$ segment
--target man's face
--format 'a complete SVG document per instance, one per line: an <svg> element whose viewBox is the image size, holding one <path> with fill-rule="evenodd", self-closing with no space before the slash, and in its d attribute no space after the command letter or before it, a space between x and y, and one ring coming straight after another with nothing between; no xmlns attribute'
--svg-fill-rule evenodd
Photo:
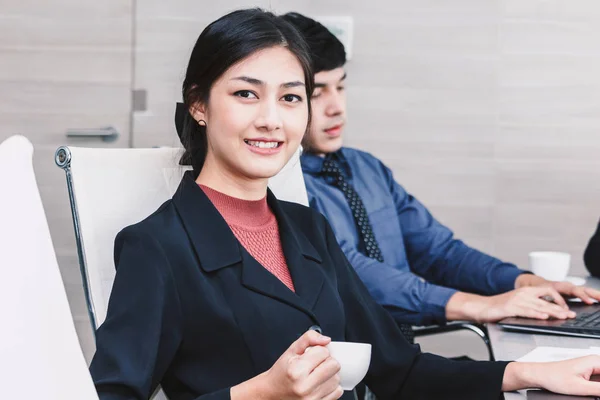
<svg viewBox="0 0 600 400"><path fill-rule="evenodd" d="M306 150L312 153L322 155L334 152L338 150L342 147L342 135L346 120L345 70L341 67L332 70L318 72L315 76L315 89L311 100L312 104L312 118L309 131L303 140L303 144Z"/></svg>

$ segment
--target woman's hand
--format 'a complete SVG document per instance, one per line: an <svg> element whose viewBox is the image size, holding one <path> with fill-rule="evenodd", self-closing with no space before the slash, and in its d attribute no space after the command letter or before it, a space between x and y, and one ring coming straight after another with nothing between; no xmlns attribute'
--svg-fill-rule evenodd
<svg viewBox="0 0 600 400"><path fill-rule="evenodd" d="M326 346L332 339L311 330L307 332L296 341L288 348L268 371L250 380L231 388L231 400L251 399L280 400L332 400L339 399L343 394L338 373L340 369L339 363L331 357Z"/></svg>
<svg viewBox="0 0 600 400"><path fill-rule="evenodd" d="M562 394L582 396L600 396L600 382L592 381L591 379L593 375L600 374L600 356L593 355L559 362L541 363L521 363L517 362L511 363L507 366L504 376L502 388L503 391L510 391L528 388L541 388L553 392Z"/></svg>

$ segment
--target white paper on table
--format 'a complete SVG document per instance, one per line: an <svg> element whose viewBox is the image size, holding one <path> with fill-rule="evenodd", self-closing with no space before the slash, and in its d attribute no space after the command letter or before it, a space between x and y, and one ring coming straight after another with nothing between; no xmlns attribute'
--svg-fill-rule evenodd
<svg viewBox="0 0 600 400"><path fill-rule="evenodd" d="M514 361L523 362L550 362L566 360L589 355L600 355L600 347L593 347L581 349L582 348L567 348L555 347L539 346L524 356Z"/></svg>

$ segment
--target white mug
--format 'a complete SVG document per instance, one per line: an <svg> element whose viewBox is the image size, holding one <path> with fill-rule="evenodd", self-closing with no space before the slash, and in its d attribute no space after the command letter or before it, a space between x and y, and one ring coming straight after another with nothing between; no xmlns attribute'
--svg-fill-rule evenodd
<svg viewBox="0 0 600 400"><path fill-rule="evenodd" d="M529 253L530 269L534 274L551 281L564 281L568 274L570 266L570 261L571 257L569 253L557 252L538 251Z"/></svg>
<svg viewBox="0 0 600 400"><path fill-rule="evenodd" d="M353 390L356 385L362 381L368 370L371 358L371 344L363 343L347 342L331 341L327 347L330 353L331 357L337 360L341 367L339 374L340 378L340 385L343 390Z"/></svg>

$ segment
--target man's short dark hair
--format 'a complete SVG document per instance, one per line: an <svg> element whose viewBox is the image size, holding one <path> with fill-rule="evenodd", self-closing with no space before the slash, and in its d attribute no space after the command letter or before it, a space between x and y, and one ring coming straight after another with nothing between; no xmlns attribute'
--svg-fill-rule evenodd
<svg viewBox="0 0 600 400"><path fill-rule="evenodd" d="M332 70L343 66L346 62L346 53L343 45L337 37L330 32L327 28L317 21L295 12L291 12L282 16L282 18L293 25L304 37L310 50L313 65L313 69L315 73Z"/></svg>

